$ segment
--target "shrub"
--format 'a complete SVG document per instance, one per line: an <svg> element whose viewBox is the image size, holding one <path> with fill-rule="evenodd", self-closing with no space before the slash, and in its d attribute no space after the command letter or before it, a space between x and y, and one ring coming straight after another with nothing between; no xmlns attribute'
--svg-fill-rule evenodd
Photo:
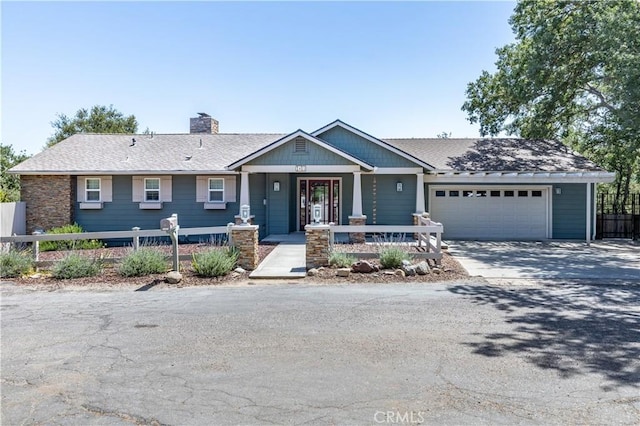
<svg viewBox="0 0 640 426"><path fill-rule="evenodd" d="M83 249L96 249L103 248L104 244L98 240L62 240L60 241L41 241L39 247L40 251L53 251L60 250ZM83 231L82 227L76 223L55 228L53 228L47 231L48 234L69 234L82 233Z"/></svg>
<svg viewBox="0 0 640 426"><path fill-rule="evenodd" d="M358 260L354 257L345 253L333 252L329 257L329 264L336 267L341 268L351 267L352 264Z"/></svg>
<svg viewBox="0 0 640 426"><path fill-rule="evenodd" d="M68 279L95 276L99 274L102 269L102 263L100 259L92 259L73 253L56 263L52 271L52 277L59 279Z"/></svg>
<svg viewBox="0 0 640 426"><path fill-rule="evenodd" d="M390 247L382 249L380 253L380 262L382 267L386 269L390 269L401 268L403 260L410 260L410 256L404 251L400 248L396 247Z"/></svg>
<svg viewBox="0 0 640 426"><path fill-rule="evenodd" d="M231 272L235 266L238 258L238 251L232 248L227 249L220 249L212 250L202 253L194 253L192 256L192 266L194 270L199 276L208 277L216 277L223 276Z"/></svg>
<svg viewBox="0 0 640 426"><path fill-rule="evenodd" d="M143 247L138 250L132 252L125 256L119 268L119 273L126 277L141 276L166 272L167 268L167 262L164 253L158 250L148 247Z"/></svg>
<svg viewBox="0 0 640 426"><path fill-rule="evenodd" d="M11 251L0 253L0 277L5 278L9 278L18 277L31 271L34 266L34 262L29 252L27 251L9 250Z"/></svg>

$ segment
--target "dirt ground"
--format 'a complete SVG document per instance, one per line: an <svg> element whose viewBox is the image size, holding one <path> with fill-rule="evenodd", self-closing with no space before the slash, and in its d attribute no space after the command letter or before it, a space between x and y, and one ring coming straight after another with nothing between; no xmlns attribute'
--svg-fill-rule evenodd
<svg viewBox="0 0 640 426"><path fill-rule="evenodd" d="M191 269L191 261L183 260L180 265L183 278L179 284L169 284L165 282L165 274L158 274L139 277L123 277L118 273L117 264L106 262L101 275L84 278L61 280L51 277L46 269L42 268L34 274L25 277L3 280L36 290L54 291L60 289L89 290L129 288L140 291L155 288L183 287L221 285L230 286L240 286L260 283L262 280L249 279L249 271L241 273L233 272L224 277L214 278L199 277ZM469 275L454 257L445 251L439 273L432 273L421 276L403 277L395 275L395 270L385 270L371 274L351 273L349 277L338 277L336 268L327 267L319 269L316 276L287 281L304 284L373 283L427 283L465 279ZM130 248L108 248L96 250L83 250L82 255L112 259L124 256ZM180 255L186 255L211 248L211 246L194 244L180 246ZM52 261L63 258L69 252L45 252L40 254L40 261ZM264 259L275 246L259 244L259 260ZM367 259L371 262L377 263L376 259ZM169 253L169 247L162 248ZM435 264L430 260L430 266Z"/></svg>

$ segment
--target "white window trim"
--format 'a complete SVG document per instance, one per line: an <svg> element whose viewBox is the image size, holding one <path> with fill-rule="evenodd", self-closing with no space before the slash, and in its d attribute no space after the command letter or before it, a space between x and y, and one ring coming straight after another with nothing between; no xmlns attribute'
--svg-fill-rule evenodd
<svg viewBox="0 0 640 426"><path fill-rule="evenodd" d="M102 179L94 177L89 177L84 179L84 186L85 194L84 199L86 203L102 203ZM98 189L91 189L87 188L88 184L90 180L98 181ZM89 192L98 192L98 200L89 200Z"/></svg>
<svg viewBox="0 0 640 426"><path fill-rule="evenodd" d="M158 178L154 177L150 178L144 178L143 183L143 203L150 203L152 204L161 203L161 199L162 195L161 190L161 178L157 177ZM151 181L149 180L156 180L158 183L158 188L156 189L147 189L147 184L146 186L147 181ZM147 197L148 192L158 192L158 198L155 200L149 200Z"/></svg>
<svg viewBox="0 0 640 426"><path fill-rule="evenodd" d="M218 203L225 203L225 178L212 177L207 179L207 203L211 204ZM222 181L222 189L211 189L211 182L212 180ZM221 200L211 200L211 196L213 192L222 194Z"/></svg>

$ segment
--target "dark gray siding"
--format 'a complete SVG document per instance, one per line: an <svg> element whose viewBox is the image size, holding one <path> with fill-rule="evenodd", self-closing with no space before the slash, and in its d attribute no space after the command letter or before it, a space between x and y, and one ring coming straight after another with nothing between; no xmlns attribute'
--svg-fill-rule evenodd
<svg viewBox="0 0 640 426"><path fill-rule="evenodd" d="M319 138L328 142L346 152L372 165L380 167L416 167L416 163L392 152L384 147L369 141L347 130L340 127L335 127L319 135Z"/></svg>
<svg viewBox="0 0 640 426"><path fill-rule="evenodd" d="M139 210L139 203L132 201L132 181L131 176L113 176L113 202L104 203L102 210L80 210L76 203L75 220L87 231L104 231L129 230L136 225L142 229L158 229L161 219L177 213L180 226L184 228L192 227L221 226L234 221L234 217L239 211L238 203L227 203L225 210L205 210L202 203L196 202L196 177L191 175L177 175L172 177L172 202L164 202L162 210ZM236 200L239 200L239 183L239 176L236 187Z"/></svg>
<svg viewBox="0 0 640 426"><path fill-rule="evenodd" d="M289 141L281 146L272 150L249 162L250 165L295 165L299 164L312 165L349 165L353 164L351 161L316 144L307 140L307 151L303 153L294 151L294 141Z"/></svg>
<svg viewBox="0 0 640 426"><path fill-rule="evenodd" d="M416 179L415 175L376 175L376 211L375 224L382 225L409 225L413 224L413 214L415 210L416 184ZM366 224L374 224L373 205L374 198L373 191L373 175L363 175L362 180L363 212L367 217ZM396 188L397 182L403 182L403 192L397 192Z"/></svg>
<svg viewBox="0 0 640 426"><path fill-rule="evenodd" d="M259 226L259 238L262 239L267 235L267 214L266 207L263 202L266 197L266 175L262 173L257 174L249 174L250 190L250 199L251 215L254 215L253 223ZM238 194L238 199L239 201L240 182L240 178L238 178L237 186Z"/></svg>
<svg viewBox="0 0 640 426"><path fill-rule="evenodd" d="M586 239L586 184L554 184L553 195L553 238L558 239ZM556 194L556 188L560 188L562 194Z"/></svg>
<svg viewBox="0 0 640 426"><path fill-rule="evenodd" d="M290 191L296 191L290 188L290 180L288 174L283 173L281 174L267 174L267 189L268 193L267 202L267 221L268 225L267 230L267 234L285 234L289 233L290 205L289 206L290 196ZM277 192L273 191L273 184L276 180L280 182L280 191ZM295 206L291 207L295 209Z"/></svg>

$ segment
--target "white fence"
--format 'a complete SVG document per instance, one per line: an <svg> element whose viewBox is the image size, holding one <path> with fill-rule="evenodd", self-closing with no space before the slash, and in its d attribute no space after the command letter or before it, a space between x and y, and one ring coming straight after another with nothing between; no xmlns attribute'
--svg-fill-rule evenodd
<svg viewBox="0 0 640 426"><path fill-rule="evenodd" d="M0 243L33 243L34 260L39 261L39 242L43 241L82 240L100 240L123 239L131 239L134 250L138 249L140 245L140 238L151 237L167 237L170 235L165 231L156 229L144 230L138 228L134 228L130 231L85 232L80 233L64 234L42 234L6 236L0 236ZM225 226L189 228L179 228L178 233L179 236L226 234L229 242L231 241L230 225Z"/></svg>
<svg viewBox="0 0 640 426"><path fill-rule="evenodd" d="M434 259L439 264L442 257L442 242L441 238L443 231L443 224L434 222L427 218L420 218L419 225L332 225L330 228L330 246L334 246L336 233L347 233L352 234L357 233L379 235L409 235L411 239L415 241L416 252L412 254L416 257ZM378 253L369 253L355 252L351 254L361 257L375 257Z"/></svg>

